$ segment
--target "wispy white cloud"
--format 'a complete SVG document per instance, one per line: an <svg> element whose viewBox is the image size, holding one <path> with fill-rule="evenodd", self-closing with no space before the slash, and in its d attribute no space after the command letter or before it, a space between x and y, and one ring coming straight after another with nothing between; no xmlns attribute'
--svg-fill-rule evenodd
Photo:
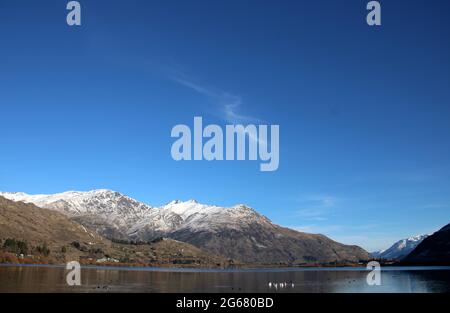
<svg viewBox="0 0 450 313"><path fill-rule="evenodd" d="M302 195L298 197L297 196L296 202L302 204L306 205L310 207L326 207L324 208L334 207L341 199L335 196L324 194L309 194L305 195Z"/></svg>
<svg viewBox="0 0 450 313"><path fill-rule="evenodd" d="M297 211L297 215L301 218L305 220L314 221L323 221L327 219L324 215L325 215L325 212L323 210L319 209L308 208L306 209L301 209Z"/></svg>
<svg viewBox="0 0 450 313"><path fill-rule="evenodd" d="M303 232L319 234L323 234L328 235L335 232L343 230L346 227L343 225L323 225L313 224L309 224L307 225L293 226L289 228L291 228L298 231Z"/></svg>
<svg viewBox="0 0 450 313"><path fill-rule="evenodd" d="M310 195L303 195L296 200L297 205L301 208L297 210L297 215L304 220L315 221L323 221L327 219L327 217L340 200L336 197L328 195L312 194Z"/></svg>
<svg viewBox="0 0 450 313"><path fill-rule="evenodd" d="M174 81L197 92L205 96L212 97L216 97L216 92L211 90L211 89L204 87L189 80L181 77L182 76L171 75L170 78Z"/></svg>
<svg viewBox="0 0 450 313"><path fill-rule="evenodd" d="M430 203L432 204L428 204L424 206L424 209L437 209L450 208L450 203Z"/></svg>
<svg viewBox="0 0 450 313"><path fill-rule="evenodd" d="M218 116L220 117L228 123L234 124L255 123L261 122L262 121L258 118L240 113L242 104L242 100L240 96L232 94L228 92L199 83L180 72L168 74L170 79L210 99L212 104L215 105L218 112Z"/></svg>

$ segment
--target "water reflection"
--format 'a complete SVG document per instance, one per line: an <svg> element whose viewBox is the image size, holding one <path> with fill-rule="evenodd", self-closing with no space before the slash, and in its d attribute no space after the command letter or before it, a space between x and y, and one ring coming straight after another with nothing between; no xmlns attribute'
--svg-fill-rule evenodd
<svg viewBox="0 0 450 313"><path fill-rule="evenodd" d="M450 268L385 268L382 272L382 286L369 286L366 282L367 271L363 269L325 269L275 270L223 271L177 271L137 270L94 268L82 269L82 286L74 287L67 286L65 282L65 276L67 272L63 267L26 267L0 266L0 292L192 292L196 293L215 292L253 292L270 293L274 292L313 293L354 292L450 292ZM290 283L284 288L269 286L269 282L278 283Z"/></svg>

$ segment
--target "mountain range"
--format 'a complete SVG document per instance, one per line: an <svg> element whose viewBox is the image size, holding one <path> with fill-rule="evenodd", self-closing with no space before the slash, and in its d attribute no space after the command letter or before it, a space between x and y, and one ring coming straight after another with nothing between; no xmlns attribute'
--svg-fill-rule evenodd
<svg viewBox="0 0 450 313"><path fill-rule="evenodd" d="M18 262L15 254L19 255L24 263L27 258L29 263L58 263L79 260L85 264L111 263L136 264L162 266L175 264L182 265L193 265L197 267L208 267L215 266L224 267L228 265L228 261L222 257L205 252L198 248L186 243L170 239L161 239L143 244L131 244L114 242L70 219L65 215L53 210L40 208L32 204L11 201L0 196L0 262L13 263Z"/></svg>
<svg viewBox="0 0 450 313"><path fill-rule="evenodd" d="M405 257L413 251L423 240L430 235L426 234L424 235L420 235L400 240L395 243L390 247L388 249L382 250L375 252L371 252L372 256L378 259L393 260L400 260Z"/></svg>
<svg viewBox="0 0 450 313"><path fill-rule="evenodd" d="M77 192L73 191L50 195L30 195L23 193L0 193L0 196L10 200L34 204L38 207L59 212L72 221L106 238L115 240L151 241L160 238L167 238L192 245L208 253L245 263L293 265L337 263L352 263L368 260L371 256L360 247L341 244L323 235L303 233L276 225L267 218L248 206L242 204L229 207L201 204L194 200L184 201L177 200L160 207L153 207L111 190L96 190L87 192Z"/></svg>

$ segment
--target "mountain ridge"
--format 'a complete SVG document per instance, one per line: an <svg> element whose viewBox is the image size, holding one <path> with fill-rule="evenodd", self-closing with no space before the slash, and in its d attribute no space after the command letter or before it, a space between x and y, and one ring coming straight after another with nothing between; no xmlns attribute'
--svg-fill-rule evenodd
<svg viewBox="0 0 450 313"><path fill-rule="evenodd" d="M0 262L11 263L43 263L60 264L75 260L85 264L100 264L111 263L116 265L165 266L227 267L231 263L220 256L213 255L187 243L165 238L160 238L151 242L135 244L114 242L83 226L70 219L65 215L56 211L38 207L33 204L12 201L0 196ZM22 250L17 252L17 243L21 244Z"/></svg>
<svg viewBox="0 0 450 313"><path fill-rule="evenodd" d="M51 195L28 195L24 193L0 193L0 195L15 201L31 202L40 207L56 210L65 214L79 223L109 238L140 240L148 241L160 237L165 237L186 242L207 251L240 261L249 263L280 264L292 265L311 264L357 262L370 259L370 255L360 247L340 244L323 235L298 232L275 224L252 208L241 204L230 207L202 204L194 200L184 201L174 200L160 207L154 207L140 202L115 191L103 189L80 193L74 191Z"/></svg>

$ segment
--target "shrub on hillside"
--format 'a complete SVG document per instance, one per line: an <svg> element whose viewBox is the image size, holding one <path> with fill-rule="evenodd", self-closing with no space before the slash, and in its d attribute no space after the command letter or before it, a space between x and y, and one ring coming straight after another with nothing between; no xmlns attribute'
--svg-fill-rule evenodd
<svg viewBox="0 0 450 313"><path fill-rule="evenodd" d="M9 238L5 240L3 244L3 248L5 251L17 254L21 254L25 255L28 254L28 244L26 241L22 241L14 239Z"/></svg>
<svg viewBox="0 0 450 313"><path fill-rule="evenodd" d="M36 251L40 254L44 255L45 256L49 256L50 254L50 250L45 242L42 245L38 246L36 246Z"/></svg>

